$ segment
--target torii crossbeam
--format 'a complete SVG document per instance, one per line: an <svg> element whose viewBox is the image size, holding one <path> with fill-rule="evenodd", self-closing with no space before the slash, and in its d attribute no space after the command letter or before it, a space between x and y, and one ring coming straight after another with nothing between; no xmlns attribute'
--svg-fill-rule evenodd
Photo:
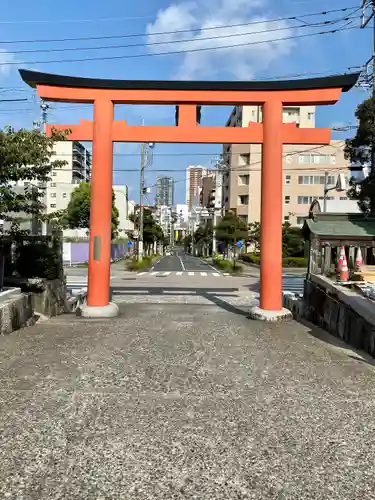
<svg viewBox="0 0 375 500"><path fill-rule="evenodd" d="M255 311L254 317L272 319L282 315L282 162L283 144L330 144L330 129L302 129L293 124L282 124L282 106L324 105L333 104L339 100L341 93L350 90L358 79L359 73L314 79L261 82L209 82L109 80L62 76L24 70L20 70L21 77L29 85L37 88L38 94L44 101L50 101L94 104L94 120L71 125L47 126L47 134L53 129L71 129L70 140L93 141L93 157L91 187L90 239L87 306L82 312L85 316L94 317L116 315L117 307L110 303L110 262L113 150L113 142L177 143L262 144L261 205L261 275L260 311ZM197 124L196 117L197 107L206 105L263 105L263 123L250 123L245 128L219 127L208 127ZM178 124L174 126L130 126L124 121L114 121L114 104L178 105Z"/></svg>

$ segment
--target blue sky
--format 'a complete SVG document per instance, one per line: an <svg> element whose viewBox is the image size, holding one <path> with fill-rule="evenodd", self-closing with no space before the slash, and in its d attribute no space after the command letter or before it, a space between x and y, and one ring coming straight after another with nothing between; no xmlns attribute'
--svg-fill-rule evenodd
<svg viewBox="0 0 375 500"><path fill-rule="evenodd" d="M0 102L0 126L31 127L34 120L39 117L39 104L34 92L26 87L20 79L17 70L22 67L59 74L124 79L213 79L239 80L260 79L318 73L322 76L340 72L349 72L348 68L362 65L371 56L371 30L358 30L360 13L354 10L300 18L307 14L360 5L360 1L280 0L214 0L126 2L119 0L80 2L69 0L59 3L2 0L0 15L0 99L25 98L25 102L12 103ZM152 186L157 175L172 175L176 181L176 202L184 202L185 184L184 170L190 163L211 166L213 156L220 152L220 146L204 145L156 145L153 164L149 167L146 180ZM139 178L139 144L116 144L115 148L114 171L114 182L118 184L127 183L130 188L130 196L137 199ZM361 89L354 89L333 107L318 108L317 126L334 126L340 124L353 124L355 107L368 95ZM140 123L143 117L146 124L168 124L173 122L173 108L157 109L153 107L124 106L116 110L116 117L132 123ZM76 123L81 118L89 119L92 115L91 106L64 105L53 103L49 115L50 123ZM206 124L224 124L229 112L228 108L204 109L203 119ZM125 36L131 34L144 34L133 38L112 38L97 40L39 43L18 43L22 40ZM139 46L80 51L19 53L23 51L138 44ZM343 27L347 22L339 19L351 16L349 29L322 36L307 36L275 42L276 38L287 38ZM62 62L68 59L101 58L117 56L139 56L143 54L148 56L117 59L74 62ZM301 27L307 23L320 23L325 20L338 21L331 26ZM175 30L194 30L189 33L158 35L152 34ZM228 48L220 50L187 51L198 48L208 48L220 45ZM154 53L185 50L183 54L158 56ZM295 16L301 21L281 20L271 23L266 21ZM234 28L229 26L257 21L257 24ZM336 134L333 138L345 138L347 134ZM158 45L140 46L156 41ZM232 47L242 43L250 43L246 46Z"/></svg>

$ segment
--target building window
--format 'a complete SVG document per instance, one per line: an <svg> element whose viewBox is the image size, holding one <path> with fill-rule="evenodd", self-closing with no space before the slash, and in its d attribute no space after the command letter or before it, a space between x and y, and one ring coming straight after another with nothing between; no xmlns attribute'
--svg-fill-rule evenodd
<svg viewBox="0 0 375 500"><path fill-rule="evenodd" d="M284 216L284 222L289 222L290 218L290 216L288 215L286 216Z"/></svg>
<svg viewBox="0 0 375 500"><path fill-rule="evenodd" d="M308 120L312 120L314 117L315 113L310 112L309 114L308 112Z"/></svg>
<svg viewBox="0 0 375 500"><path fill-rule="evenodd" d="M67 198L67 193L63 193L62 196L63 198Z"/></svg>
<svg viewBox="0 0 375 500"><path fill-rule="evenodd" d="M297 216L296 221L297 225L303 225L305 221L307 218L308 217L301 216Z"/></svg>
<svg viewBox="0 0 375 500"><path fill-rule="evenodd" d="M286 185L290 185L291 183L291 175L285 175L285 183Z"/></svg>
<svg viewBox="0 0 375 500"><path fill-rule="evenodd" d="M56 208L56 204L50 204L50 208Z"/></svg>
<svg viewBox="0 0 375 500"><path fill-rule="evenodd" d="M299 163L302 164L330 164L331 162L331 155L322 155L312 154L308 154L306 155L299 155Z"/></svg>
<svg viewBox="0 0 375 500"><path fill-rule="evenodd" d="M248 223L248 216L246 215L239 215L238 218L243 222L246 224Z"/></svg>
<svg viewBox="0 0 375 500"><path fill-rule="evenodd" d="M50 187L56 187L56 183L50 183Z"/></svg>
<svg viewBox="0 0 375 500"><path fill-rule="evenodd" d="M239 175L239 185L249 185L249 175Z"/></svg>
<svg viewBox="0 0 375 500"><path fill-rule="evenodd" d="M342 201L349 199L346 197L340 197L340 200L344 200Z"/></svg>
<svg viewBox="0 0 375 500"><path fill-rule="evenodd" d="M290 196L285 196L284 198L284 202L285 204L289 204L290 202Z"/></svg>
<svg viewBox="0 0 375 500"><path fill-rule="evenodd" d="M298 196L297 203L300 204L310 204L315 200L322 200L325 198L322 196L318 196L320 197L314 196ZM335 198L331 196L327 196L326 199L327 200L332 200Z"/></svg>
<svg viewBox="0 0 375 500"><path fill-rule="evenodd" d="M249 203L249 196L247 195L241 195L237 198L239 199L239 203L237 204L242 205L248 205Z"/></svg>
<svg viewBox="0 0 375 500"><path fill-rule="evenodd" d="M239 158L240 160L240 165L249 165L250 163L250 154L241 154Z"/></svg>
<svg viewBox="0 0 375 500"><path fill-rule="evenodd" d="M313 176L309 175L311 176L298 176L298 182L299 184L310 185L314 184L317 185L324 185L325 181L325 176ZM333 185L337 182L335 176L328 176L327 179L327 184L329 185Z"/></svg>
<svg viewBox="0 0 375 500"><path fill-rule="evenodd" d="M292 155L289 155L289 154L285 156L285 159L286 163L290 164L291 162L292 164Z"/></svg>
<svg viewBox="0 0 375 500"><path fill-rule="evenodd" d="M52 173L52 177L53 175L54 177L57 176L57 172L55 171L53 171Z"/></svg>
<svg viewBox="0 0 375 500"><path fill-rule="evenodd" d="M56 193L50 193L50 197L52 198L56 198Z"/></svg>

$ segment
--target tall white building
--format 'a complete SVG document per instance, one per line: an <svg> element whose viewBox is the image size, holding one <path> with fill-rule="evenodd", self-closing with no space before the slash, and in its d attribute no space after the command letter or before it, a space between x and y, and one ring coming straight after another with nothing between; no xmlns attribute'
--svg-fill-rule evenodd
<svg viewBox="0 0 375 500"><path fill-rule="evenodd" d="M71 183L76 184L82 182L89 182L91 177L91 169L92 163L91 152L84 147L79 141L61 141L56 143L55 144L53 150L53 160L62 160L67 163L60 169L53 170L51 183L52 185L59 183Z"/></svg>

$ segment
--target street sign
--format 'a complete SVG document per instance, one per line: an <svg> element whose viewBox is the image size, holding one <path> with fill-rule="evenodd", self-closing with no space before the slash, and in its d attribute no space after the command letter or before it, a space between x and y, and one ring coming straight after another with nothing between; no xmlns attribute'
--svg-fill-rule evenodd
<svg viewBox="0 0 375 500"><path fill-rule="evenodd" d="M128 241L128 244L127 245L129 248L133 246L133 242L132 241Z"/></svg>
<svg viewBox="0 0 375 500"><path fill-rule="evenodd" d="M243 241L241 240L237 242L236 245L238 248L242 248L243 246Z"/></svg>
<svg viewBox="0 0 375 500"><path fill-rule="evenodd" d="M139 236L139 232L138 230L134 230L133 232L133 236L136 240Z"/></svg>

